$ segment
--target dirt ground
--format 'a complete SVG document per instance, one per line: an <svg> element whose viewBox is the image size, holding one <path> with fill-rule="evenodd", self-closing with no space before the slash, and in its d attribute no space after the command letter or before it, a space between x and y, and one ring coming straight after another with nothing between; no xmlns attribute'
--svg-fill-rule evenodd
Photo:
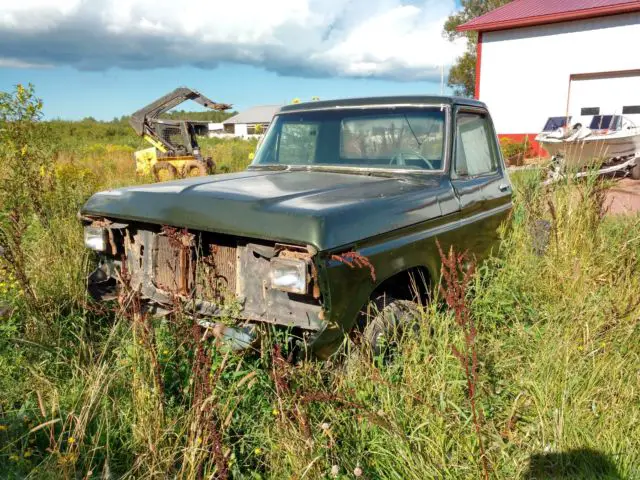
<svg viewBox="0 0 640 480"><path fill-rule="evenodd" d="M625 178L616 182L616 185L608 191L605 203L608 206L610 214L628 214L640 211L640 181Z"/></svg>

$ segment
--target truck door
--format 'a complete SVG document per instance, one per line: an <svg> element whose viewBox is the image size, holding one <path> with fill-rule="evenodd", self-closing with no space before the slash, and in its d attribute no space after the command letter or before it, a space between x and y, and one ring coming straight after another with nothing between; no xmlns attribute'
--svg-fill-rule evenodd
<svg viewBox="0 0 640 480"><path fill-rule="evenodd" d="M498 143L488 111L480 108L464 107L456 110L454 119L453 162L451 169L452 184L461 206L460 231L463 235L456 240L458 250L467 250L481 258L497 239L498 234L497 230L501 223L507 216L511 208L511 185L499 151Z"/></svg>

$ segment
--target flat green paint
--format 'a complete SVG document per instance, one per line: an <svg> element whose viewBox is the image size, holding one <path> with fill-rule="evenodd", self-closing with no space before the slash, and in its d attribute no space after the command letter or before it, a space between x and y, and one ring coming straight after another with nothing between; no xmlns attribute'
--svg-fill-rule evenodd
<svg viewBox="0 0 640 480"><path fill-rule="evenodd" d="M452 196L451 184L441 182L445 177L424 175L387 177L356 174L310 171L250 171L241 173L192 178L171 182L131 187L98 193L91 197L82 210L83 214L155 224L173 225L198 230L231 234L249 238L274 240L303 245L309 244L322 251L350 244L358 240L425 221L443 214L437 199L439 195Z"/></svg>

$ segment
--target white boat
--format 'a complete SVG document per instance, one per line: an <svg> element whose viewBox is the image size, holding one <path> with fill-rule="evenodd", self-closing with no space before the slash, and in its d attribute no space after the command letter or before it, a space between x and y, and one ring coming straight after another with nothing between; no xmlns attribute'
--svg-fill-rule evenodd
<svg viewBox="0 0 640 480"><path fill-rule="evenodd" d="M535 138L553 158L562 158L566 167L582 167L595 161L600 161L606 163L613 160L625 159L633 156L640 151L640 128L627 118L620 115L595 115L590 118L588 127L584 126L581 120L570 126L571 117L553 117L549 118L543 131Z"/></svg>

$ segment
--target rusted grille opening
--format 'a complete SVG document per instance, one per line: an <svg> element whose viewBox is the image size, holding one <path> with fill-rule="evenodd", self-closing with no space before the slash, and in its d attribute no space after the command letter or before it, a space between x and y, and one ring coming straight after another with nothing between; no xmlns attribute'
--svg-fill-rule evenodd
<svg viewBox="0 0 640 480"><path fill-rule="evenodd" d="M153 282L159 288L168 292L184 295L191 295L201 299L218 302L235 299L236 293L237 259L237 242L233 239L203 234L195 239L193 235L186 232L165 228L163 232L154 235L153 264Z"/></svg>
<svg viewBox="0 0 640 480"><path fill-rule="evenodd" d="M179 293L185 295L189 293L193 287L193 248L185 245L179 244L174 239L164 234L157 234L155 237L153 269L153 281L159 288L172 293Z"/></svg>
<svg viewBox="0 0 640 480"><path fill-rule="evenodd" d="M209 244L205 251L203 257L198 259L196 267L196 297L218 302L235 299L236 290L237 268L237 247L235 243L233 244Z"/></svg>

